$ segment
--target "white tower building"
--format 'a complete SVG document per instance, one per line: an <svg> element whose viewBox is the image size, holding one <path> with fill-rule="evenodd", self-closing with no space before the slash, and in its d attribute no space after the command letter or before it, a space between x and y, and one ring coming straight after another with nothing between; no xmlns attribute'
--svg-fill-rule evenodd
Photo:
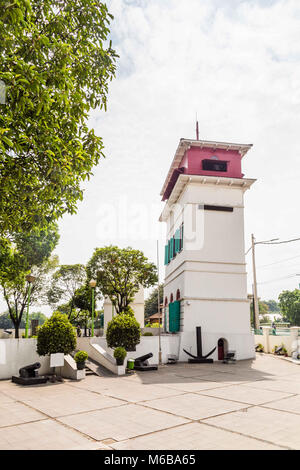
<svg viewBox="0 0 300 470"><path fill-rule="evenodd" d="M166 179L161 193L166 203L159 220L167 223L167 242L165 248L165 277L164 298L166 331L180 334L180 351L179 360L187 361L188 357L183 349L196 355L196 327L201 325L202 335L203 356L216 346L215 351L211 357L215 360L222 359L227 349L236 350L236 359L245 359L254 357L254 338L251 332L250 321L250 306L247 297L247 280L244 239L244 193L256 180L245 178L241 171L241 160L252 145L181 139Z"/></svg>

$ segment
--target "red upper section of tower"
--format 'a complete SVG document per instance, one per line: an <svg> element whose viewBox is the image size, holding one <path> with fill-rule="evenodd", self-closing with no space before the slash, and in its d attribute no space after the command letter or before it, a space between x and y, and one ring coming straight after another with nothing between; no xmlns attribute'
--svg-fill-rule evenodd
<svg viewBox="0 0 300 470"><path fill-rule="evenodd" d="M168 199L180 174L215 176L233 178L241 178L244 176L241 168L241 162L242 158L252 145L234 144L220 142L216 142L193 140L181 139L161 193L163 201Z"/></svg>

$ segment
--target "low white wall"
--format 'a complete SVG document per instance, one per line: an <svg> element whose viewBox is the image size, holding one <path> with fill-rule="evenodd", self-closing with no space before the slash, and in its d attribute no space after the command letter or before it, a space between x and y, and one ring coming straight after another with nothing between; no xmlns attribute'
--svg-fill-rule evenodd
<svg viewBox="0 0 300 470"><path fill-rule="evenodd" d="M129 358L133 359L151 352L153 353L153 357L149 359L149 364L158 364L159 360L159 336L141 336L141 341L136 347L136 351L132 351L128 352L125 361ZM167 356L171 354L178 356L179 350L179 341L180 339L178 335L169 335L163 334L161 337L162 361L164 363L166 363L168 359ZM98 344L104 349L111 355L113 356L113 349L108 348L105 337L93 338L77 338L77 349L84 350L89 353L90 349L90 341L95 344Z"/></svg>
<svg viewBox="0 0 300 470"><path fill-rule="evenodd" d="M65 355L64 358L64 365L61 369L61 373L62 377L67 378L69 378L75 380L80 380L85 378L85 369L81 370L77 370L77 365L75 361L71 355Z"/></svg>
<svg viewBox="0 0 300 470"><path fill-rule="evenodd" d="M15 338L15 329L13 328L9 328L6 330L11 331L12 331L12 334L10 335L6 333L4 329L0 329L0 339L10 339ZM19 337L22 338L22 334L25 334L25 329L19 329ZM31 330L29 327L29 333L28 331L29 337L31 334Z"/></svg>
<svg viewBox="0 0 300 470"><path fill-rule="evenodd" d="M287 350L288 357L292 355L292 352L296 351L300 352L300 337L298 337L298 327L294 327L290 328L290 335L278 335L280 334L274 335L268 333L272 329L268 327L263 327L263 335L254 335L255 341L255 345L262 344L264 348L264 353L272 353L275 346L279 347L279 346L283 345Z"/></svg>
<svg viewBox="0 0 300 470"><path fill-rule="evenodd" d="M38 356L36 351L37 339L0 339L0 379L11 379L12 375L19 375L19 369L35 362L41 362L41 367L38 372L41 375L50 373L50 360L48 356Z"/></svg>

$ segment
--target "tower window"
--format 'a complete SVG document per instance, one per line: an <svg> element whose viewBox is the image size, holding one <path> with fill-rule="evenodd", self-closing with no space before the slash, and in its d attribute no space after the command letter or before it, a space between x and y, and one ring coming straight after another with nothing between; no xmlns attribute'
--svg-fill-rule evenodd
<svg viewBox="0 0 300 470"><path fill-rule="evenodd" d="M226 172L227 170L227 161L213 160L209 160L207 159L202 161L202 169L207 171L211 171Z"/></svg>

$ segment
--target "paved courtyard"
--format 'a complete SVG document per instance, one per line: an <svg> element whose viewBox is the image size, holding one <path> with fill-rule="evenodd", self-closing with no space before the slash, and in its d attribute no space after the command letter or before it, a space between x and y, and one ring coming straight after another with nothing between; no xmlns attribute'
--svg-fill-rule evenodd
<svg viewBox="0 0 300 470"><path fill-rule="evenodd" d="M79 382L67 380L63 383L47 384L25 387L14 384L10 381L0 381L0 449L155 449L300 449L300 367L282 359L269 355L258 355L255 361L242 361L234 365L215 364L182 364L163 366L156 372L142 372L122 377L107 377L89 376Z"/></svg>

